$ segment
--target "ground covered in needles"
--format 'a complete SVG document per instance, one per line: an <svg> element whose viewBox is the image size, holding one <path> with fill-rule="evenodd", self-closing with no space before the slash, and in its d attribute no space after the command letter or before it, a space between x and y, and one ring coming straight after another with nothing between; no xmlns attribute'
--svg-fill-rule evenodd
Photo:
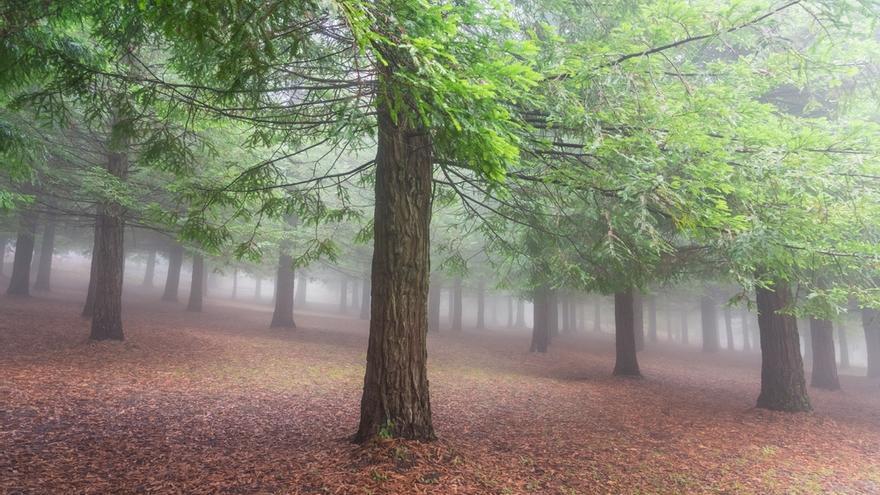
<svg viewBox="0 0 880 495"><path fill-rule="evenodd" d="M528 335L502 335L497 332L431 335L429 344L431 392L438 441L426 443L386 440L362 447L347 440L356 428L366 346L366 322L355 319L302 312L295 331L268 330L268 307L212 301L203 314L185 313L180 306L127 302L125 343L87 343L88 324L78 316L79 304L73 294L0 300L0 493L250 493L339 494L433 493L439 494L736 493L880 493L880 402L878 385L861 378L843 377L844 392L812 391L815 414L783 414L753 409L759 373L757 356L730 354L705 356L662 345L642 353L643 380L610 377L613 355L610 339L594 336L562 336L545 356L528 354Z"/></svg>

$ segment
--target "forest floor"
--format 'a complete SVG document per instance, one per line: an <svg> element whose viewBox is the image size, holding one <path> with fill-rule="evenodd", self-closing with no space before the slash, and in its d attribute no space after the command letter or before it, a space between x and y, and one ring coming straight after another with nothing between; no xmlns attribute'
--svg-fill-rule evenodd
<svg viewBox="0 0 880 495"><path fill-rule="evenodd" d="M88 323L79 317L81 294L68 293L24 299L0 298L0 493L154 493L433 494L862 493L880 493L880 395L877 382L845 376L842 392L811 391L816 413L786 414L753 409L759 381L759 358L734 352L710 356L666 346L650 349L639 355L645 379L612 378L613 348L608 337L562 336L545 356L528 354L528 335L503 335L497 332L430 335L429 372L434 423L440 440L428 443L387 441L365 446L352 445L348 438L356 430L366 348L366 323L355 318L299 313L297 331L268 330L269 307L210 300L203 314L186 313L181 305L126 301L124 343L87 343Z"/></svg>

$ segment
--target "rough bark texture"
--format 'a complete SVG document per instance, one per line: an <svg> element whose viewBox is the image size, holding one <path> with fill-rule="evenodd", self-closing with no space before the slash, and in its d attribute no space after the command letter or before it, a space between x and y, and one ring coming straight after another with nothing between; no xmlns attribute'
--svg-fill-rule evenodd
<svg viewBox="0 0 880 495"><path fill-rule="evenodd" d="M757 407L774 410L794 412L812 410L807 393L796 321L792 316L779 313L790 305L791 293L788 284L777 280L773 288L757 287L756 292L762 358L761 381L761 391L757 401Z"/></svg>
<svg viewBox="0 0 880 495"><path fill-rule="evenodd" d="M716 305L714 299L709 296L703 295L700 300L701 316L702 338L702 351L711 353L720 351L720 342L717 324L717 314Z"/></svg>
<svg viewBox="0 0 880 495"><path fill-rule="evenodd" d="M654 343L658 342L657 319L657 305L656 296L652 295L648 297L648 336L649 342Z"/></svg>
<svg viewBox="0 0 880 495"><path fill-rule="evenodd" d="M270 325L271 328L296 328L293 314L294 306L295 288L294 271L292 267L293 263L293 258L287 252L289 245L284 242L279 258L277 269L275 292L275 300L273 316Z"/></svg>
<svg viewBox="0 0 880 495"><path fill-rule="evenodd" d="M34 250L36 229L36 215L29 211L23 211L19 219L19 224L16 241L12 272L7 292L8 295L23 296L30 296L30 273Z"/></svg>
<svg viewBox="0 0 880 495"><path fill-rule="evenodd" d="M451 329L454 331L462 331L462 282L461 278L455 278L453 287L450 296L450 319Z"/></svg>
<svg viewBox="0 0 880 495"><path fill-rule="evenodd" d="M811 386L831 390L839 390L840 386L835 354L833 331L833 326L831 321L826 320L810 319L810 329L813 352Z"/></svg>
<svg viewBox="0 0 880 495"><path fill-rule="evenodd" d="M548 318L550 310L549 299L549 289L542 287L535 290L533 309L533 319L532 338L530 348L530 352L537 352L546 353L550 342L551 335L550 328L548 324Z"/></svg>
<svg viewBox="0 0 880 495"><path fill-rule="evenodd" d="M411 125L407 116L399 113L395 123L384 99L380 96L378 108L378 143L376 161L374 226L374 249L372 267L370 332L359 428L354 440L363 442L380 435L425 440L434 439L427 373L427 305L430 271L429 229L432 198L432 147L429 132Z"/></svg>
<svg viewBox="0 0 880 495"><path fill-rule="evenodd" d="M867 359L867 376L872 378L880 376L880 311L869 308L863 308L861 313L863 328L865 336Z"/></svg>
<svg viewBox="0 0 880 495"><path fill-rule="evenodd" d="M170 302L177 302L178 296L181 269L183 258L183 247L176 243L170 247L168 254L168 268L162 300Z"/></svg>
<svg viewBox="0 0 880 495"><path fill-rule="evenodd" d="M51 290L51 273L55 239L56 221L53 216L48 215L46 221L41 242L40 254L38 262L37 273L36 279L34 285L35 290L47 292Z"/></svg>
<svg viewBox="0 0 880 495"><path fill-rule="evenodd" d="M485 286L484 282L480 281L477 290L477 310L476 329L485 329Z"/></svg>
<svg viewBox="0 0 880 495"><path fill-rule="evenodd" d="M441 291L442 289L438 281L430 285L429 292L429 331L434 332L439 332L440 328L440 311Z"/></svg>
<svg viewBox="0 0 880 495"><path fill-rule="evenodd" d="M203 303L205 280L205 267L203 254L195 253L193 256L190 291L188 300L187 311L196 312L201 312L203 307Z"/></svg>
<svg viewBox="0 0 880 495"><path fill-rule="evenodd" d="M370 278L363 278L361 286L361 298L360 315L360 319L367 320L370 318ZM439 300L438 302L438 322L439 320Z"/></svg>
<svg viewBox="0 0 880 495"><path fill-rule="evenodd" d="M846 327L841 324L838 329L838 336L840 351L840 366L846 368L850 367L850 359L848 341Z"/></svg>
<svg viewBox="0 0 880 495"><path fill-rule="evenodd" d="M632 288L623 292L614 293L615 336L616 358L613 374L621 376L641 376L637 360L635 318L635 292Z"/></svg>
<svg viewBox="0 0 880 495"><path fill-rule="evenodd" d="M144 277L142 284L145 287L153 288L154 282L155 272L156 250L152 248L148 253Z"/></svg>
<svg viewBox="0 0 880 495"><path fill-rule="evenodd" d="M122 294L124 259L124 207L116 202L107 201L99 204L96 220L96 231L100 233L97 240L93 262L97 261L97 267L94 273L95 279L94 303L90 339L95 340L123 340L122 313ZM128 159L123 153L112 152L108 154L107 171L124 182L128 174Z"/></svg>

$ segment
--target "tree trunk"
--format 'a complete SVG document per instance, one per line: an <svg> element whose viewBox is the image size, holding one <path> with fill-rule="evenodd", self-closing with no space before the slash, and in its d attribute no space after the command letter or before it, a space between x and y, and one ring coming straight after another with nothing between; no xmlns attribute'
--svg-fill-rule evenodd
<svg viewBox="0 0 880 495"><path fill-rule="evenodd" d="M850 367L850 358L847 334L846 327L844 324L841 324L838 329L838 334L840 353L840 366L844 368Z"/></svg>
<svg viewBox="0 0 880 495"><path fill-rule="evenodd" d="M657 319L656 296L652 295L648 297L648 339L652 344L658 342Z"/></svg>
<svg viewBox="0 0 880 495"><path fill-rule="evenodd" d="M507 321L506 328L513 328L514 322L514 318L513 297L511 296L506 296L507 310Z"/></svg>
<svg viewBox="0 0 880 495"><path fill-rule="evenodd" d="M740 312L741 330L743 341L743 350L746 352L750 352L752 349L750 334L749 321L750 315L747 310L743 310Z"/></svg>
<svg viewBox="0 0 880 495"><path fill-rule="evenodd" d="M791 294L788 284L777 280L772 289L759 286L756 290L762 359L761 382L761 391L757 401L757 407L774 410L794 412L811 410L810 402L807 394L798 331L794 317L779 312L790 306Z"/></svg>
<svg viewBox="0 0 880 495"><path fill-rule="evenodd" d="M343 277L340 282L340 290L339 309L339 313L343 314L347 311L348 303L348 281L347 277Z"/></svg>
<svg viewBox="0 0 880 495"><path fill-rule="evenodd" d="M720 348L719 335L717 325L717 312L714 299L709 296L703 295L700 300L701 316L702 338L702 351L709 353L718 352Z"/></svg>
<svg viewBox="0 0 880 495"><path fill-rule="evenodd" d="M880 376L880 311L869 308L863 308L861 312L863 328L865 336L867 361L867 376L872 378Z"/></svg>
<svg viewBox="0 0 880 495"><path fill-rule="evenodd" d="M682 309L682 323L680 341L682 344L687 345L689 344L689 313L688 308Z"/></svg>
<svg viewBox="0 0 880 495"><path fill-rule="evenodd" d="M295 286L295 274L293 268L293 258L288 252L290 245L286 242L282 242L277 269L275 289L275 296L273 317L270 324L270 328L296 328L293 312L294 308Z"/></svg>
<svg viewBox="0 0 880 495"><path fill-rule="evenodd" d="M614 293L615 334L616 358L613 374L620 376L641 376L637 359L636 336L636 312L635 305L636 299L635 290L629 289L623 292Z"/></svg>
<svg viewBox="0 0 880 495"><path fill-rule="evenodd" d="M532 339L530 348L530 352L535 352L546 353L548 348L551 337L550 328L548 324L548 318L551 308L549 298L550 290L545 287L539 287L535 292L533 306L533 318Z"/></svg>
<svg viewBox="0 0 880 495"><path fill-rule="evenodd" d="M34 285L34 290L49 292L51 287L50 286L51 273L55 239L56 222L53 216L47 214L41 245L36 279Z"/></svg>
<svg viewBox="0 0 880 495"><path fill-rule="evenodd" d="M477 308L476 329L485 329L485 286L484 282L480 281L478 285L477 292Z"/></svg>
<svg viewBox="0 0 880 495"><path fill-rule="evenodd" d="M601 333L602 329L601 328L601 302L597 297L594 307L594 318L593 331L597 333Z"/></svg>
<svg viewBox="0 0 880 495"><path fill-rule="evenodd" d="M826 320L810 319L810 326L813 354L811 386L831 390L839 390L840 386L836 361L833 333L833 326L831 321Z"/></svg>
<svg viewBox="0 0 880 495"><path fill-rule="evenodd" d="M569 297L564 293L561 297L561 310L562 316L561 331L566 334L571 333L569 304Z"/></svg>
<svg viewBox="0 0 880 495"><path fill-rule="evenodd" d="M549 289L547 293L547 301L546 320L551 339L559 335L559 314L558 291L554 289Z"/></svg>
<svg viewBox="0 0 880 495"><path fill-rule="evenodd" d="M295 288L295 303L297 307L301 307L306 304L307 300L308 288L308 276L304 270L300 270L299 282Z"/></svg>
<svg viewBox="0 0 880 495"><path fill-rule="evenodd" d="M634 332L636 351L643 351L645 346L644 322L642 296L640 292L637 290L633 292L633 330Z"/></svg>
<svg viewBox="0 0 880 495"><path fill-rule="evenodd" d="M450 295L451 299L450 309L451 327L452 331L460 332L462 329L462 281L459 277L455 278L453 287Z"/></svg>
<svg viewBox="0 0 880 495"><path fill-rule="evenodd" d="M198 312L202 312L205 280L205 265L203 255L199 253L194 253L193 257L191 277L191 284L189 298L187 307L187 311Z"/></svg>
<svg viewBox="0 0 880 495"><path fill-rule="evenodd" d="M429 331L434 332L439 332L440 328L440 305L442 288L439 282L440 281L430 284L429 293Z"/></svg>
<svg viewBox="0 0 880 495"><path fill-rule="evenodd" d="M169 302L177 302L179 288L181 269L183 258L183 247L175 242L170 248L168 252L168 268L162 300Z"/></svg>
<svg viewBox="0 0 880 495"><path fill-rule="evenodd" d="M732 323L732 316L730 308L726 305L723 310L723 315L725 324L727 349L731 351L735 350L735 346Z"/></svg>
<svg viewBox="0 0 880 495"><path fill-rule="evenodd" d="M155 269L156 253L156 249L151 249L148 254L144 278L142 285L145 287L152 288L154 284Z"/></svg>
<svg viewBox="0 0 880 495"><path fill-rule="evenodd" d="M0 277L5 276L5 259L6 249L8 242L8 238L4 235L0 237Z"/></svg>
<svg viewBox="0 0 880 495"><path fill-rule="evenodd" d="M361 293L361 297L360 318L366 320L370 320L370 305L371 301L370 296L370 279L365 277L362 281ZM438 324L437 328L439 331L439 298L438 300L437 316Z"/></svg>
<svg viewBox="0 0 880 495"><path fill-rule="evenodd" d="M237 267L235 267L233 272L232 289L231 297L232 299L236 299L237 298L238 286L238 279L239 271Z"/></svg>
<svg viewBox="0 0 880 495"><path fill-rule="evenodd" d="M97 264L98 264L96 248L99 242L100 233L96 222L93 232L93 245L90 264L90 274L86 297L81 316L85 318L91 318L93 314L94 306L95 291Z"/></svg>
<svg viewBox="0 0 880 495"><path fill-rule="evenodd" d="M362 442L380 435L425 440L435 439L432 422L427 373L427 305L430 271L429 227L431 214L433 160L430 134L424 129L416 128L403 112L398 112L394 121L381 89L388 73L380 76L380 94L378 98L378 143L376 159L374 228L374 249L372 267L370 332L359 428L354 440Z"/></svg>
<svg viewBox="0 0 880 495"><path fill-rule="evenodd" d="M34 250L36 230L36 214L26 210L21 213L19 220L19 227L17 235L12 274L10 280L7 292L8 295L24 296L26 297L30 295L30 273Z"/></svg>
<svg viewBox="0 0 880 495"><path fill-rule="evenodd" d="M525 320L524 315L525 301L521 298L517 298L516 305L516 322L515 324L517 328L525 328Z"/></svg>
<svg viewBox="0 0 880 495"><path fill-rule="evenodd" d="M122 205L111 201L99 203L96 221L96 232L100 233L95 249L93 263L97 262L95 277L94 303L90 339L95 340L120 340L124 339L122 323L122 295L125 254L124 249L124 209ZM108 157L107 171L124 182L128 173L128 159L123 153L111 152Z"/></svg>
<svg viewBox="0 0 880 495"><path fill-rule="evenodd" d="M255 300L260 301L262 298L262 277L258 276L255 276L255 283L254 296Z"/></svg>

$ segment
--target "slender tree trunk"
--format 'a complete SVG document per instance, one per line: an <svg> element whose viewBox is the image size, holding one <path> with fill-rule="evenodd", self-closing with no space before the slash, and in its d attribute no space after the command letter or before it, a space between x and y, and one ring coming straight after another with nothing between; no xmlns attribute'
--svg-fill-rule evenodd
<svg viewBox="0 0 880 495"><path fill-rule="evenodd" d="M636 297L635 290L629 289L623 292L614 293L615 334L616 358L613 374L620 376L641 376L637 359L636 336L636 315L635 303Z"/></svg>
<svg viewBox="0 0 880 495"><path fill-rule="evenodd" d="M8 295L24 296L26 297L30 295L30 273L34 250L36 230L36 214L26 210L21 213L19 220L19 227L17 235L12 274L10 280L7 292Z"/></svg>
<svg viewBox="0 0 880 495"><path fill-rule="evenodd" d="M354 440L366 441L381 433L396 437L427 440L435 438L432 422L427 373L427 305L430 270L429 224L431 215L433 162L431 138L427 130L414 127L403 112L398 112L394 121L383 93L388 74L380 75L380 90L378 110L378 143L376 161L374 231L374 250L372 268L370 332L359 428Z"/></svg>
<svg viewBox="0 0 880 495"><path fill-rule="evenodd" d="M434 332L439 332L440 328L440 304L442 287L438 281L431 284L429 290L429 331Z"/></svg>
<svg viewBox="0 0 880 495"><path fill-rule="evenodd" d="M459 277L455 278L453 288L451 294L451 302L450 306L451 316L451 327L453 331L460 332L462 329L462 281Z"/></svg>
<svg viewBox="0 0 880 495"><path fill-rule="evenodd" d="M672 311L672 305L668 297L665 297L664 300L665 325L666 335L666 341L673 341Z"/></svg>
<svg viewBox="0 0 880 495"><path fill-rule="evenodd" d="M360 319L369 320L370 316L370 278L363 278L361 286L361 296ZM437 319L437 330L439 330L439 300L438 298ZM437 297L439 298L439 292Z"/></svg>
<svg viewBox="0 0 880 495"><path fill-rule="evenodd" d="M549 289L547 293L547 304L546 321L550 333L551 339L559 335L559 314L558 291L555 289Z"/></svg>
<svg viewBox="0 0 880 495"><path fill-rule="evenodd" d="M601 325L601 302L598 297L595 302L594 309L594 322L593 327L594 325L593 331L600 334L602 330Z"/></svg>
<svg viewBox="0 0 880 495"><path fill-rule="evenodd" d="M485 329L485 287L484 282L480 281L477 290L477 310L476 329Z"/></svg>
<svg viewBox="0 0 880 495"><path fill-rule="evenodd" d="M685 345L689 345L689 312L687 306L682 311L682 322L680 342Z"/></svg>
<svg viewBox="0 0 880 495"><path fill-rule="evenodd" d="M339 311L342 315L347 311L348 303L348 281L347 277L342 277L340 284L340 290Z"/></svg>
<svg viewBox="0 0 880 495"><path fill-rule="evenodd" d="M295 303L297 307L301 307L306 304L307 300L308 286L308 278L307 273L301 270L300 273L299 282L296 286L295 293Z"/></svg>
<svg viewBox="0 0 880 495"><path fill-rule="evenodd" d="M761 287L756 289L762 358L761 391L757 401L757 407L790 412L812 410L807 393L796 321L792 316L780 313L790 305L791 295L789 286L780 280L775 282L772 289Z"/></svg>
<svg viewBox="0 0 880 495"><path fill-rule="evenodd" d="M144 277L142 285L145 287L152 288L154 284L155 268L156 256L157 254L155 249L151 249L148 254Z"/></svg>
<svg viewBox="0 0 880 495"><path fill-rule="evenodd" d="M235 299L237 298L238 286L238 279L239 271L237 267L235 267L233 272L232 289L231 299Z"/></svg>
<svg viewBox="0 0 880 495"><path fill-rule="evenodd" d="M535 352L546 353L550 342L551 336L550 328L548 322L548 316L552 309L549 299L550 290L545 287L539 287L535 292L533 306L533 318L532 339L530 348L530 352Z"/></svg>
<svg viewBox="0 0 880 495"><path fill-rule="evenodd" d="M5 258L6 250L8 242L8 238L4 235L0 237L0 277L5 276Z"/></svg>
<svg viewBox="0 0 880 495"><path fill-rule="evenodd" d="M562 318L561 331L564 333L571 333L570 320L569 304L569 300L566 294L562 294L560 298L561 300L561 308Z"/></svg>
<svg viewBox="0 0 880 495"><path fill-rule="evenodd" d="M516 322L515 324L517 328L525 328L525 319L524 314L525 302L523 299L518 297L516 303Z"/></svg>
<svg viewBox="0 0 880 495"><path fill-rule="evenodd" d="M210 286L211 274L210 270L208 266L208 261L203 258L202 281L202 294L203 298L208 297L210 290Z"/></svg>
<svg viewBox="0 0 880 495"><path fill-rule="evenodd" d="M199 253L194 253L193 256L191 276L191 284L188 303L187 307L187 311L196 312L201 312L203 307L203 300L205 280L204 271L205 273L204 259L203 255Z"/></svg>
<svg viewBox="0 0 880 495"><path fill-rule="evenodd" d="M711 353L718 352L720 348L719 335L717 325L717 312L714 299L709 296L703 295L700 300L701 304L702 350L704 352Z"/></svg>
<svg viewBox="0 0 880 495"><path fill-rule="evenodd" d="M50 282L55 239L56 222L54 216L47 214L43 236L41 242L40 254L36 279L34 285L34 289L40 291L48 292L52 289Z"/></svg>
<svg viewBox="0 0 880 495"><path fill-rule="evenodd" d="M836 361L833 333L833 326L831 321L826 320L810 319L810 330L813 352L811 386L831 390L839 390L840 386Z"/></svg>
<svg viewBox="0 0 880 495"><path fill-rule="evenodd" d="M513 300L513 296L506 296L507 310L507 321L506 328L512 328L514 324L514 317Z"/></svg>
<svg viewBox="0 0 880 495"><path fill-rule="evenodd" d="M643 315L643 302L641 293L636 289L633 293L633 330L634 332L636 351L643 351L645 347L644 318Z"/></svg>
<svg viewBox="0 0 880 495"><path fill-rule="evenodd" d="M162 300L169 302L177 302L179 289L182 262L183 260L183 248L179 243L175 243L169 248L168 255L168 268Z"/></svg>
<svg viewBox="0 0 880 495"><path fill-rule="evenodd" d="M657 305L656 296L652 295L648 297L648 339L652 344L658 342L657 317Z"/></svg>
<svg viewBox="0 0 880 495"><path fill-rule="evenodd" d="M91 318L93 314L94 308L96 274L98 262L97 255L97 246L99 242L100 232L99 232L97 223L96 222L93 232L93 245L90 264L90 274L86 297L81 316L85 318Z"/></svg>
<svg viewBox="0 0 880 495"><path fill-rule="evenodd" d="M867 376L872 378L880 376L880 311L869 308L863 308L861 312L863 328L865 336L867 361Z"/></svg>
<svg viewBox="0 0 880 495"><path fill-rule="evenodd" d="M743 310L740 312L741 330L743 341L743 349L745 352L749 352L752 350L752 346L750 336L749 320L750 316L747 310Z"/></svg>
<svg viewBox="0 0 880 495"><path fill-rule="evenodd" d="M272 319L270 324L270 328L296 328L294 318L295 276L293 268L293 258L288 252L290 245L286 242L282 242L277 269L275 292L274 310Z"/></svg>
<svg viewBox="0 0 880 495"><path fill-rule="evenodd" d="M844 324L841 324L838 329L838 335L840 351L840 366L844 368L850 368L850 357L847 334L846 327Z"/></svg>
<svg viewBox="0 0 880 495"><path fill-rule="evenodd" d="M96 231L100 233L95 249L93 264L96 260L94 301L90 339L95 340L123 340L122 311L122 295L125 254L124 249L124 207L119 203L108 201L99 204L96 220ZM126 180L128 173L128 160L124 153L110 152L108 156L107 171L122 181Z"/></svg>
<svg viewBox="0 0 880 495"><path fill-rule="evenodd" d="M255 276L255 283L254 298L259 302L262 298L262 277L258 276Z"/></svg>
<svg viewBox="0 0 880 495"><path fill-rule="evenodd" d="M725 325L727 350L734 351L735 347L733 331L732 322L732 316L730 308L726 305L723 310L723 314Z"/></svg>

